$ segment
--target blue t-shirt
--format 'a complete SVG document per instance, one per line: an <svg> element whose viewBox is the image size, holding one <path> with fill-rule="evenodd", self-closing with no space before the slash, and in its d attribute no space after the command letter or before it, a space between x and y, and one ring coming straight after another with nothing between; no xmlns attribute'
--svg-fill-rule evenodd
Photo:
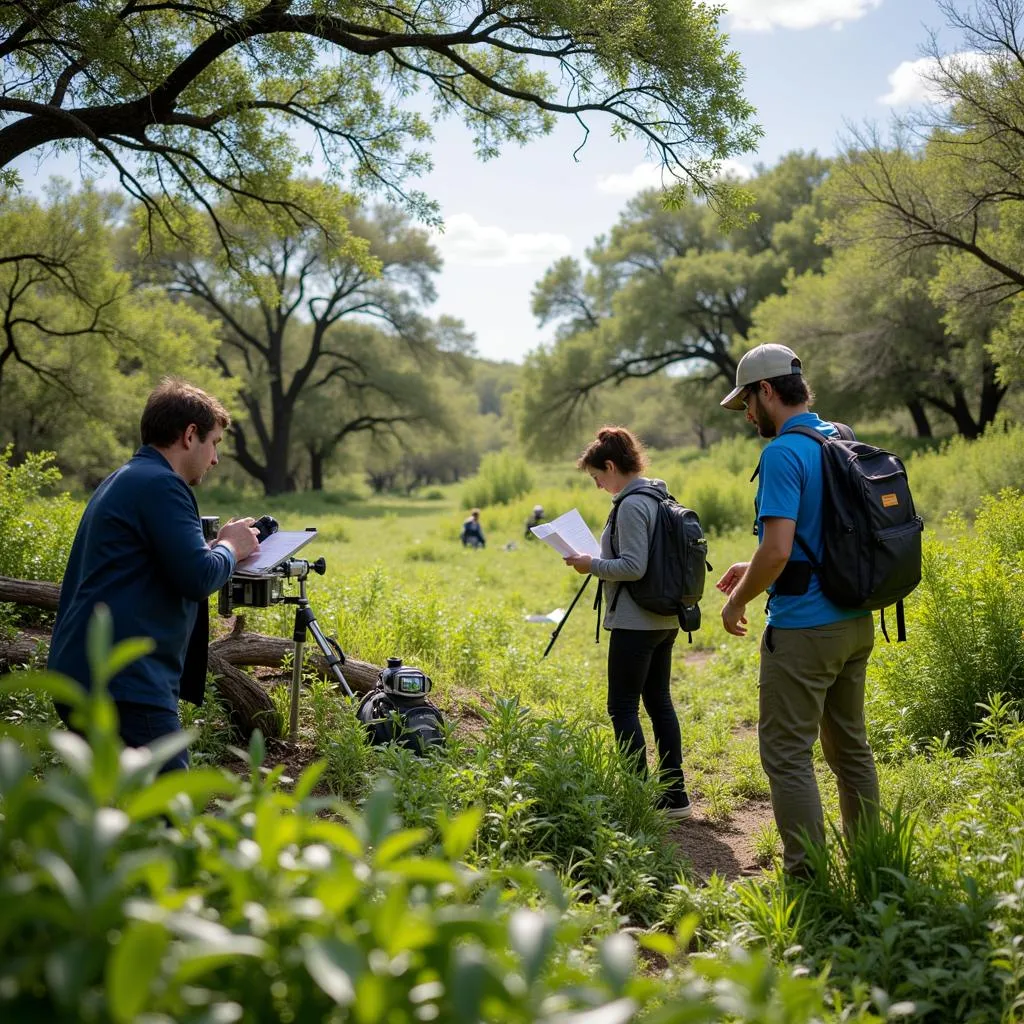
<svg viewBox="0 0 1024 1024"><path fill-rule="evenodd" d="M787 432L793 426L809 426L828 436L836 435L835 427L812 412L796 414L784 423L778 435L762 452L756 500L759 541L763 538L765 518L776 517L795 521L797 533L819 561L822 556L822 511L823 495L820 445L811 438ZM870 614L864 611L837 607L822 594L817 574L812 572L807 592L801 595L774 595L774 586L769 587L768 625L780 628L809 628ZM790 561L807 561L802 549L794 542Z"/></svg>

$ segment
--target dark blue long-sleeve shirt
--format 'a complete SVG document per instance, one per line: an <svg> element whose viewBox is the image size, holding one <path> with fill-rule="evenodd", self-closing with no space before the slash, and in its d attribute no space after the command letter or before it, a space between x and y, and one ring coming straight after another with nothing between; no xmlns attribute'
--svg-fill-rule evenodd
<svg viewBox="0 0 1024 1024"><path fill-rule="evenodd" d="M95 605L102 602L111 610L115 642L138 635L153 638L156 648L115 675L108 688L113 698L177 710L180 682L188 644L200 604L227 581L234 570L234 555L226 545L206 546L193 491L156 449L146 445L100 485L85 508L71 551L63 583L47 666L75 679L88 689L91 682L85 644L87 627Z"/></svg>

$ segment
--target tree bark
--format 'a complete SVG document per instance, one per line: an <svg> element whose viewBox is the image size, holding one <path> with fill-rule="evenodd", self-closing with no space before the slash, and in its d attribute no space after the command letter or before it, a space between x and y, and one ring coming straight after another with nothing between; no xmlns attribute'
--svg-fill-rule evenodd
<svg viewBox="0 0 1024 1024"><path fill-rule="evenodd" d="M231 634L212 642L209 647L209 670L213 675L216 689L227 705L232 723L245 740L257 726L270 738L282 736L282 725L264 685L237 666L263 666L280 668L285 657L293 651L292 640L244 631L244 616L237 616ZM51 610L58 607L60 587L55 583L21 580L0 576L0 602L10 602ZM8 641L0 633L0 674L45 658L50 639L48 634L21 632ZM341 670L351 689L356 693L366 692L375 686L380 667L349 657ZM314 644L306 648L307 668L324 678L334 678L320 649Z"/></svg>
<svg viewBox="0 0 1024 1024"><path fill-rule="evenodd" d="M919 399L915 398L910 400L906 403L907 408L911 415L919 438L929 438L933 436L930 422L928 418L927 413L922 403Z"/></svg>

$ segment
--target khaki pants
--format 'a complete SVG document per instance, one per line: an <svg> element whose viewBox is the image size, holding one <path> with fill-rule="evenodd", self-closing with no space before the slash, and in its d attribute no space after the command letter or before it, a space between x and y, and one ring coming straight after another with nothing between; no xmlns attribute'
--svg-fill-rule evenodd
<svg viewBox="0 0 1024 1024"><path fill-rule="evenodd" d="M801 873L805 858L802 835L818 843L824 842L824 824L819 792L813 768L812 751L815 739L820 736L823 753L837 779L844 830L850 834L865 804L877 807L879 796L876 769L866 734L864 707L866 665L874 642L873 617L869 615L812 628L786 629L770 627L762 637L759 688L759 746L762 765L769 778L774 816L784 844L784 870Z"/></svg>

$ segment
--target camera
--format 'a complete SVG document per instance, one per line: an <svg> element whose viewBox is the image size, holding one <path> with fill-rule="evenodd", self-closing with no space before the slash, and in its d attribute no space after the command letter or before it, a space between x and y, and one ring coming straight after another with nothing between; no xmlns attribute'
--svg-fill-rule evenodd
<svg viewBox="0 0 1024 1024"><path fill-rule="evenodd" d="M278 521L268 514L264 514L253 522L252 527L257 530L257 540L260 544L269 536L277 532L279 528Z"/></svg>
<svg viewBox="0 0 1024 1024"><path fill-rule="evenodd" d="M254 521L252 525L257 531L257 539L260 544L269 536L277 532L279 528L278 521L268 514L264 514ZM216 516L201 516L200 518L204 540L209 543L215 539L220 527L220 518Z"/></svg>
<svg viewBox="0 0 1024 1024"><path fill-rule="evenodd" d="M384 691L396 697L415 698L423 697L430 691L432 683L429 677L419 669L403 665L402 658L389 657L385 668L380 671L379 684Z"/></svg>

